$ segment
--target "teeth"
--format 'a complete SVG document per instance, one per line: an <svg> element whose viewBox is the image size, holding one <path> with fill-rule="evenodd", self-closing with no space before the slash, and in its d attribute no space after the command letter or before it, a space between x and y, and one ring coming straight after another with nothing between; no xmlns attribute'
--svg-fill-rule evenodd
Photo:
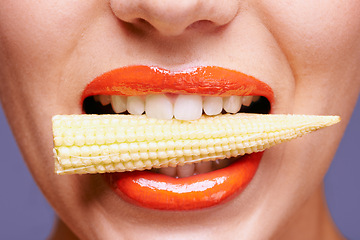
<svg viewBox="0 0 360 240"><path fill-rule="evenodd" d="M127 97L123 96L116 95L112 95L111 98L111 104L113 109L115 113L121 113L126 111L127 109Z"/></svg>
<svg viewBox="0 0 360 240"><path fill-rule="evenodd" d="M249 106L251 105L253 98L253 96L243 96L242 99L242 103L243 105L248 107Z"/></svg>
<svg viewBox="0 0 360 240"><path fill-rule="evenodd" d="M182 166L178 166L176 167L177 171L177 176L180 178L188 177L193 175L194 174L195 166L194 164L186 164Z"/></svg>
<svg viewBox="0 0 360 240"><path fill-rule="evenodd" d="M172 119L173 115L173 106L169 98L167 97L163 94L158 94L160 95L150 95L146 96L145 105L145 111L147 116L151 118L164 119Z"/></svg>
<svg viewBox="0 0 360 240"><path fill-rule="evenodd" d="M115 113L122 113L126 111L134 115L140 115L145 112L148 117L160 119L171 119L174 117L180 120L195 120L201 117L203 110L206 115L218 115L224 110L229 113L236 113L240 111L242 105L249 107L252 102L259 101L260 96L237 96L219 97L192 95L160 94L155 95L147 95L146 97L138 96L128 96L130 97L114 95L113 96L107 95L95 95L94 100L101 103L104 106L111 103L111 105Z"/></svg>
<svg viewBox="0 0 360 240"><path fill-rule="evenodd" d="M260 100L261 97L259 96L253 96L252 102L253 101L254 102L258 102L256 101Z"/></svg>
<svg viewBox="0 0 360 240"><path fill-rule="evenodd" d="M100 102L100 95L97 95L93 96L95 101L98 102Z"/></svg>
<svg viewBox="0 0 360 240"><path fill-rule="evenodd" d="M206 115L217 115L221 113L223 109L229 113L236 113L240 111L242 105L246 106L250 106L252 102L259 101L260 96L237 96L219 97L192 95L160 94L148 95L145 97L137 96L101 95L94 95L94 101L99 102L104 106L111 103L111 105L115 113L121 113L127 111L131 114L138 115L145 113L149 118L166 119L171 119L174 117L180 120L195 120L201 117L203 110ZM186 164L182 166L160 168L152 171L172 177L181 178L192 176L197 174L201 174L217 170L229 166L233 160L229 159L223 159L221 160L200 162L192 164Z"/></svg>
<svg viewBox="0 0 360 240"><path fill-rule="evenodd" d="M143 114L145 110L145 103L143 98L138 96L129 96L127 100L127 109L130 114L139 115Z"/></svg>
<svg viewBox="0 0 360 240"><path fill-rule="evenodd" d="M198 174L210 172L212 169L212 162L210 161L206 161L204 162L200 162L195 164L196 173Z"/></svg>
<svg viewBox="0 0 360 240"><path fill-rule="evenodd" d="M194 175L206 173L226 167L230 165L231 161L228 159L221 159L223 160L209 161L205 161L197 163L191 164L186 164L182 166L170 167L161 168L157 169L152 169L151 171L166 175L171 177L178 178L189 177Z"/></svg>
<svg viewBox="0 0 360 240"><path fill-rule="evenodd" d="M230 165L230 163L231 163L229 159L224 159L222 160L216 160L212 162L214 170L218 170L219 169L224 168Z"/></svg>
<svg viewBox="0 0 360 240"><path fill-rule="evenodd" d="M223 104L223 99L220 97L207 97L209 96L205 97L204 96L203 107L205 114L210 115L216 115L221 113L222 112Z"/></svg>
<svg viewBox="0 0 360 240"><path fill-rule="evenodd" d="M164 168L160 168L158 171L159 173L172 177L176 177L177 173L177 167L168 167Z"/></svg>
<svg viewBox="0 0 360 240"><path fill-rule="evenodd" d="M104 106L110 104L111 100L111 99L110 95L99 95L99 99L100 103Z"/></svg>
<svg viewBox="0 0 360 240"><path fill-rule="evenodd" d="M228 96L230 97L225 97L223 101L223 106L225 111L231 113L236 113L241 109L242 101L242 97L240 96Z"/></svg>
<svg viewBox="0 0 360 240"><path fill-rule="evenodd" d="M175 101L174 106L174 116L176 119L183 120L194 120L200 118L202 114L202 97L198 95L179 95Z"/></svg>

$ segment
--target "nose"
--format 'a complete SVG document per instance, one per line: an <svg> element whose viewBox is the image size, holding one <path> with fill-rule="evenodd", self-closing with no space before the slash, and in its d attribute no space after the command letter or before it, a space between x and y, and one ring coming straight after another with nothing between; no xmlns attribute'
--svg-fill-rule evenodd
<svg viewBox="0 0 360 240"><path fill-rule="evenodd" d="M115 15L121 20L138 27L146 25L154 28L161 34L167 36L176 36L181 34L188 29L202 27L208 29L214 28L225 25L231 21L236 15L238 11L238 0L162 0L110 0L110 5Z"/></svg>

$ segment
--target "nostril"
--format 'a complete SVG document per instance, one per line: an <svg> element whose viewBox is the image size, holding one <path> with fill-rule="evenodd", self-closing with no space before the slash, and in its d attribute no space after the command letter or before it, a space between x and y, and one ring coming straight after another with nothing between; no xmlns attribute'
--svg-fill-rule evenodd
<svg viewBox="0 0 360 240"><path fill-rule="evenodd" d="M192 29L196 30L201 29L205 29L205 30L215 26L216 24L213 22L209 20L200 20L198 21L197 21L191 24L187 27L187 30L192 30Z"/></svg>
<svg viewBox="0 0 360 240"><path fill-rule="evenodd" d="M156 29L150 22L145 19L141 18L137 18L133 19L130 23L131 25L137 29L142 30L146 30L150 31L152 30L156 30Z"/></svg>
<svg viewBox="0 0 360 240"><path fill-rule="evenodd" d="M239 5L236 0L216 1L218 0L179 0L175 1L133 0L110 0L110 6L115 16L124 22L131 24L133 27L145 30L151 30L155 29L161 34L167 36L176 36L181 34L188 29L192 29L210 31L220 26L225 25L234 19L238 12Z"/></svg>
<svg viewBox="0 0 360 240"><path fill-rule="evenodd" d="M215 23L209 20L199 20L187 26L184 26L185 30L208 30L212 28L217 25ZM130 22L137 28L145 30L144 29L152 30L151 29L155 30L159 30L159 27L157 27L153 25L148 21L145 19L141 18L137 18ZM170 30L171 26L171 23L167 33L167 34L171 34ZM184 29L180 29L180 32L184 31L182 30Z"/></svg>
<svg viewBox="0 0 360 240"><path fill-rule="evenodd" d="M142 18L135 18L132 22L132 24L143 26L147 26L148 27L152 26L148 21Z"/></svg>

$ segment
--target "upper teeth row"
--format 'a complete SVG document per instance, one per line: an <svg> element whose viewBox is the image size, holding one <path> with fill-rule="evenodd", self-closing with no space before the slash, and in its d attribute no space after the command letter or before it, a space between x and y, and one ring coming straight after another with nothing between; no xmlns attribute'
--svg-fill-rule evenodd
<svg viewBox="0 0 360 240"><path fill-rule="evenodd" d="M192 95L157 94L159 95L136 96L102 95L94 96L95 101L99 102L103 105L111 104L115 113L121 113L127 111L131 114L138 115L145 113L148 117L162 119L172 119L173 117L180 120L194 120L200 118L203 112L208 115L216 115L221 113L223 109L229 113L237 113L241 108L241 106L249 106L254 101L258 101L261 96L239 96L219 97Z"/></svg>

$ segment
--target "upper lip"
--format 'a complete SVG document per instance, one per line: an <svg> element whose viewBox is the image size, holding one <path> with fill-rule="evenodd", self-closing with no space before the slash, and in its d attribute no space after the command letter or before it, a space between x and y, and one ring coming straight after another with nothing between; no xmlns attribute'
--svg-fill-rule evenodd
<svg viewBox="0 0 360 240"><path fill-rule="evenodd" d="M130 96L167 93L182 94L196 94L206 96L218 96L223 97L233 95L245 96L250 95L264 96L269 101L271 107L274 101L274 94L269 85L251 76L236 71L214 66L203 66L189 69L185 71L174 72L157 67L145 66L131 66L113 70L105 73L96 78L86 86L81 97L81 106L85 98L96 95L121 95ZM193 210L216 205L223 202L238 193L248 185L256 171L262 154L252 154L240 164L235 164L225 169L203 174L199 177L190 177L179 180L175 179L167 184L165 190L156 186L164 186L163 179L159 174L149 172L123 173L110 175L109 181L119 195L136 204L146 207L157 209L180 210ZM205 189L194 189L190 192L178 191L189 186L202 186L210 181L218 182L221 178L221 183ZM194 198L194 191L198 197Z"/></svg>
<svg viewBox="0 0 360 240"><path fill-rule="evenodd" d="M272 105L274 98L273 92L269 85L243 73L215 66L205 66L193 68L185 71L173 72L158 67L140 66L131 66L113 70L105 73L96 78L87 85L83 92L81 99L81 105L85 98L94 95L120 95L131 96L151 94L169 93L180 94L193 94L225 97L223 96L237 95L241 96L252 95L257 95L266 97Z"/></svg>

